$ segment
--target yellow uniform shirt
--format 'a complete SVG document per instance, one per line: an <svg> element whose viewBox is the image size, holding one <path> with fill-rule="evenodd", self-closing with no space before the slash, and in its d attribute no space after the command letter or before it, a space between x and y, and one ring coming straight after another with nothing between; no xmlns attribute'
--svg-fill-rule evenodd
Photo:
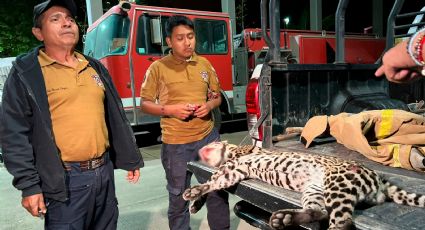
<svg viewBox="0 0 425 230"><path fill-rule="evenodd" d="M55 141L60 152L63 161L84 161L101 156L109 146L108 133L105 121L104 100L104 87L102 82L95 70L91 67L86 59L81 54L75 53L80 63L74 68L61 64L47 56L41 49L38 57L45 82Z"/></svg>
<svg viewBox="0 0 425 230"><path fill-rule="evenodd" d="M169 55L151 64L146 73L141 89L141 98L148 101L157 102L162 105L189 104L201 104L207 101L208 88L217 93L220 91L220 86L214 69L207 59L194 54L191 59L186 61L176 59L171 53ZM213 122L210 115L203 118L193 118L184 121L173 117L161 117L162 138L164 143L171 144L184 144L200 140L210 133L213 128Z"/></svg>

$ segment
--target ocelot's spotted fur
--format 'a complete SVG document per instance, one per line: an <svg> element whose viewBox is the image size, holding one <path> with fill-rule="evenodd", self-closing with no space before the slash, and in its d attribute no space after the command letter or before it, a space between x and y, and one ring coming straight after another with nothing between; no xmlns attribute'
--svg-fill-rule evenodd
<svg viewBox="0 0 425 230"><path fill-rule="evenodd" d="M227 188L245 179L256 178L273 185L296 191L302 192L302 209L283 209L272 213L269 224L276 229L281 229L285 226L302 224L320 220L329 219L329 230L352 229L352 214L357 203L364 202L371 204L379 204L389 199L399 204L421 207L425 207L425 196L409 193L385 181L373 171L355 162L322 155L314 155L296 152L271 151L253 146L238 146L224 142L214 142L202 148L199 153L202 161L212 166L219 167L207 183L194 186L186 190L183 195L183 199L194 201L191 206L191 213L195 213L202 207L204 195L212 191Z"/></svg>

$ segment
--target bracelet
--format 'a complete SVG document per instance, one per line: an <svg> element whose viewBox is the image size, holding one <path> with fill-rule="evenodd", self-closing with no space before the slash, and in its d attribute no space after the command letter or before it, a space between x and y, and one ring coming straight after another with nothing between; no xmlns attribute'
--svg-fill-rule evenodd
<svg viewBox="0 0 425 230"><path fill-rule="evenodd" d="M417 54L418 60L421 64L422 62L422 70L420 72L422 76L425 76L425 62L423 56L423 54L422 54L424 50L425 40L425 34L424 34L421 39L419 43L418 49L417 50Z"/></svg>
<svg viewBox="0 0 425 230"><path fill-rule="evenodd" d="M425 65L424 59L422 54L425 42L425 35L424 33L422 37L418 42L418 43L416 51L417 58L420 63L422 63L422 65Z"/></svg>
<svg viewBox="0 0 425 230"><path fill-rule="evenodd" d="M412 36L411 36L409 41L408 42L407 51L412 60L414 61L417 66L424 66L425 64L422 57L422 49L421 49L423 41L425 34L425 27L418 31Z"/></svg>
<svg viewBox="0 0 425 230"><path fill-rule="evenodd" d="M423 58L422 59L421 44L422 39L423 41L424 35L425 34L421 34L416 40L414 47L413 55L418 62L422 64L420 65L424 65Z"/></svg>

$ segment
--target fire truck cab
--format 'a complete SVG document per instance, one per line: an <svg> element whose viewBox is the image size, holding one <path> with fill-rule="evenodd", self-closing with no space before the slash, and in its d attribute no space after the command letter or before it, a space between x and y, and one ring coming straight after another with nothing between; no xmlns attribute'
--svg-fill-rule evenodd
<svg viewBox="0 0 425 230"><path fill-rule="evenodd" d="M158 122L160 118L141 113L140 108L140 88L146 71L152 62L168 54L169 50L165 40L165 28L168 17L177 14L184 15L192 19L196 28L196 52L205 57L212 63L217 73L222 89L223 104L220 108L223 114L235 114L239 113L245 115L245 87L237 85L232 77L232 37L228 14L217 12L211 12L138 5L134 3L123 2L113 7L88 28L84 41L84 53L98 59L103 63L110 73L117 88L129 120L134 127Z"/></svg>

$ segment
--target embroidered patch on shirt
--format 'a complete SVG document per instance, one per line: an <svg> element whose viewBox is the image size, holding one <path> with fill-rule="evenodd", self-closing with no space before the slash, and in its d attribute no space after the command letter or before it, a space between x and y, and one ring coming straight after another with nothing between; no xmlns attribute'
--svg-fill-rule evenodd
<svg viewBox="0 0 425 230"><path fill-rule="evenodd" d="M104 88L104 85L102 81L99 76L100 75L93 75L91 76L98 86Z"/></svg>
<svg viewBox="0 0 425 230"><path fill-rule="evenodd" d="M67 87L59 87L57 88L50 88L46 90L48 94L49 93L59 91L67 90L69 88Z"/></svg>
<svg viewBox="0 0 425 230"><path fill-rule="evenodd" d="M209 79L207 78L209 78L208 73L207 71L202 71L200 72L202 79L206 82L208 82Z"/></svg>

